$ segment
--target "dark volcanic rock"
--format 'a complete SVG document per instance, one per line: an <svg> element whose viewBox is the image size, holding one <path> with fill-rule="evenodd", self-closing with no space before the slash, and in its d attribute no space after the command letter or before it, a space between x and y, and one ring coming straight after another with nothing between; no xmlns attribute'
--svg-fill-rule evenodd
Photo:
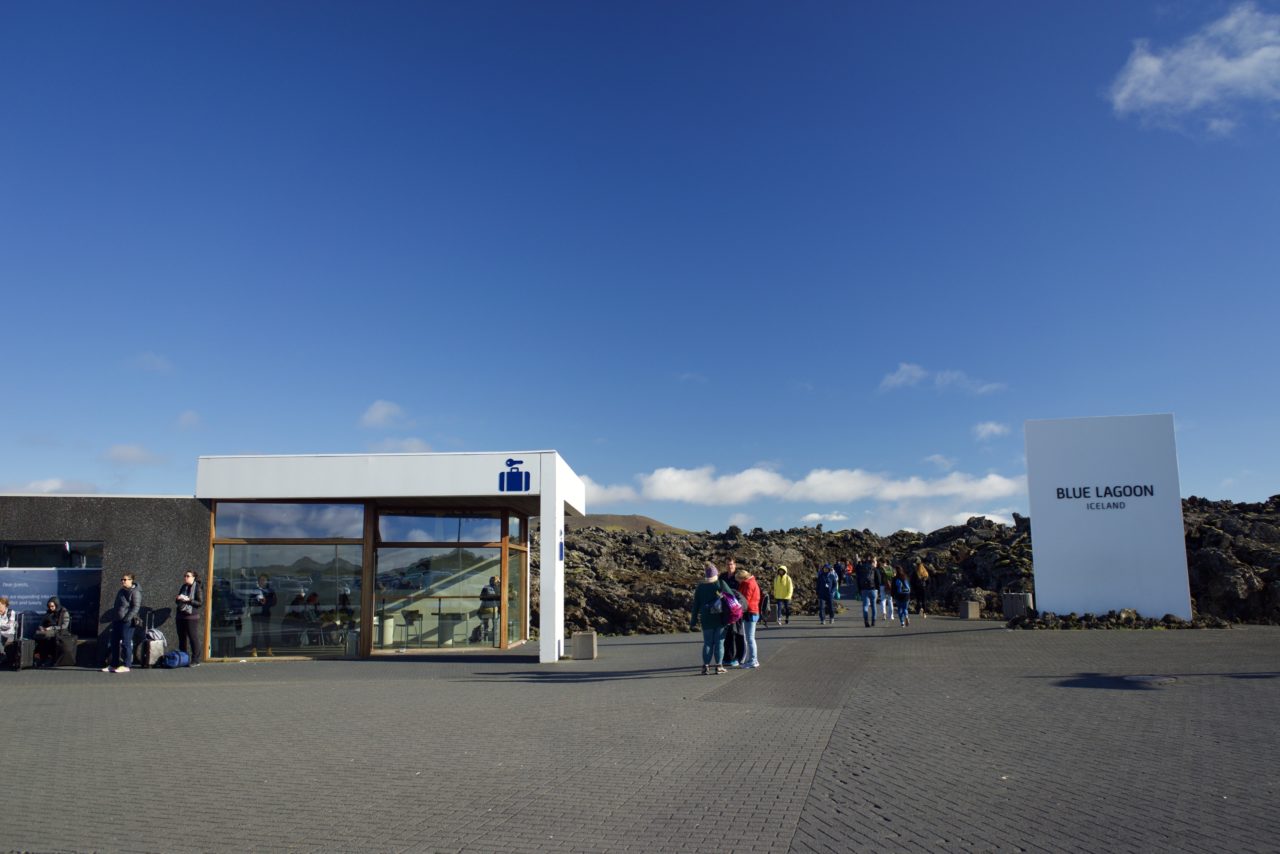
<svg viewBox="0 0 1280 854"><path fill-rule="evenodd" d="M924 535L903 531L882 538L868 531L825 532L812 527L744 533L734 527L724 533L661 531L650 525L642 533L586 527L566 533L566 625L570 631L593 628L604 633L655 633L683 631L688 625L688 604L708 559L722 568L730 555L768 586L778 565L788 565L796 586L793 611L817 613L812 580L817 566L860 555L895 561L902 558L923 562L931 573L929 596L933 610L955 613L961 601L981 601L984 617L1001 618L1003 592L1034 592L1030 522L1020 515L1011 528L980 517ZM1190 584L1196 617L1193 626L1220 620L1280 624L1280 495L1264 503L1246 504L1190 498L1183 501ZM1129 628L1153 622L1127 610L1114 615L1044 615L1026 620L1025 628ZM537 583L532 591L535 626L537 619ZM1163 619L1153 621L1166 628L1178 627ZM845 608L856 607L855 600L845 599ZM532 555L536 579L537 548Z"/></svg>

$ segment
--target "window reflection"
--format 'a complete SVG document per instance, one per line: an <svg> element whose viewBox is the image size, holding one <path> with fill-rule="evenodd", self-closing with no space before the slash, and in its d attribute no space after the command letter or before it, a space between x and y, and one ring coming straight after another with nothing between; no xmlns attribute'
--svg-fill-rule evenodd
<svg viewBox="0 0 1280 854"><path fill-rule="evenodd" d="M498 627L502 609L500 586L501 548L435 548L382 548L378 550L374 648L386 650L426 647L496 646L499 638Z"/></svg>
<svg viewBox="0 0 1280 854"><path fill-rule="evenodd" d="M361 545L241 545L219 544L214 548L214 581L210 601L210 655L214 657L259 656L283 654L316 656L353 654L360 622Z"/></svg>
<svg viewBox="0 0 1280 854"><path fill-rule="evenodd" d="M355 504L247 503L220 502L216 506L215 529L217 537L241 539L285 539L332 538L363 539L363 505Z"/></svg>
<svg viewBox="0 0 1280 854"><path fill-rule="evenodd" d="M382 515L379 519L380 538L384 542L420 542L443 543L470 542L497 542L500 538L500 519L487 517L440 515Z"/></svg>

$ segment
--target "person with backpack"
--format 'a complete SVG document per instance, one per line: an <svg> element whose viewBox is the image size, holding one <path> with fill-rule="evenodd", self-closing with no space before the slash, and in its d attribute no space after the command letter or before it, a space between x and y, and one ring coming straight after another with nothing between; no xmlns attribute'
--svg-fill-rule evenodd
<svg viewBox="0 0 1280 854"><path fill-rule="evenodd" d="M833 624L835 619L834 601L839 583L838 578L831 564L824 564L818 571L816 579L816 592L818 604L818 613L821 626L828 620Z"/></svg>
<svg viewBox="0 0 1280 854"><path fill-rule="evenodd" d="M776 614L776 621L781 625L785 614L785 622L789 625L791 600L794 592L794 587L792 579L788 573L788 568L784 565L780 565L773 582L773 598Z"/></svg>
<svg viewBox="0 0 1280 854"><path fill-rule="evenodd" d="M894 577L891 582L892 597L901 627L909 627L909 618L908 613L911 594L911 585L906 568L906 562L902 561L898 566Z"/></svg>
<svg viewBox="0 0 1280 854"><path fill-rule="evenodd" d="M757 624L760 620L761 602L761 590L755 577L745 569L738 569L735 574L739 591L746 598L747 606L742 619L744 639L746 643L742 666L746 668L759 668L758 651L756 636Z"/></svg>
<svg viewBox="0 0 1280 854"><path fill-rule="evenodd" d="M107 665L102 668L102 672L129 673L133 662L135 621L139 615L142 602L140 589L136 587L134 573L123 573L121 580L121 587L114 600L109 638Z"/></svg>
<svg viewBox="0 0 1280 854"><path fill-rule="evenodd" d="M878 591L880 584L879 572L876 564L876 560L873 556L869 561L860 562L856 568L856 580L858 591L862 601L862 610L865 627L874 627L876 619Z"/></svg>
<svg viewBox="0 0 1280 854"><path fill-rule="evenodd" d="M894 600L892 596L891 586L895 573L893 566L887 561L880 569L880 583L879 596L881 604L882 614L885 620L891 619L893 615Z"/></svg>
<svg viewBox="0 0 1280 854"><path fill-rule="evenodd" d="M705 565L704 579L695 590L691 608L690 631L694 630L701 623L703 634L701 675L720 674L727 672L723 665L725 628L724 619L725 604L722 597L732 595L733 590L720 579L717 567L709 562Z"/></svg>
<svg viewBox="0 0 1280 854"><path fill-rule="evenodd" d="M743 620L739 620L725 623L724 652L724 660L726 668L738 668L745 661L746 645ZM745 614L747 602L739 589L739 583L736 577L737 570L735 558L728 559L726 572L720 576L721 582L728 586L732 595Z"/></svg>
<svg viewBox="0 0 1280 854"><path fill-rule="evenodd" d="M199 651L202 645L199 635L201 610L204 603L203 587L193 571L186 571L183 576L183 581L175 598L177 614L175 622L178 636L179 650L189 655L191 666L199 666Z"/></svg>
<svg viewBox="0 0 1280 854"><path fill-rule="evenodd" d="M923 618L927 618L925 608L930 575L928 570L923 561L916 560L915 577L912 581L912 585L917 607L917 613Z"/></svg>

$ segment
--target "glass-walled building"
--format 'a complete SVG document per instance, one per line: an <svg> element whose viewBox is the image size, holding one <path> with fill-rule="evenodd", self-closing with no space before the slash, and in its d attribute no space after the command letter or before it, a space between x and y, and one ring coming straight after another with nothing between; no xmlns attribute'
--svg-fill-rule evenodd
<svg viewBox="0 0 1280 854"><path fill-rule="evenodd" d="M211 658L278 656L341 656L403 652L423 649L506 648L528 640L528 517L514 509L421 508L394 501L349 502L215 501L209 607L209 648ZM367 627L369 641L360 642Z"/></svg>
<svg viewBox="0 0 1280 854"><path fill-rule="evenodd" d="M530 573L529 518L541 517L539 659L556 662L564 651L563 601L564 515L585 513L585 485L553 450L514 453L200 457L196 498L208 502L213 516L206 620L209 656L213 659L288 656L326 657L394 654L421 650L504 649L530 640Z"/></svg>

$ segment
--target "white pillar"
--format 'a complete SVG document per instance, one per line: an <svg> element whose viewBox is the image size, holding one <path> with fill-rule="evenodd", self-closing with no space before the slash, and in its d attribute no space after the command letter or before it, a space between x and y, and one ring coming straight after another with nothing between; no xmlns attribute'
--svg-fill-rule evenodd
<svg viewBox="0 0 1280 854"><path fill-rule="evenodd" d="M564 503L559 482L556 455L545 455L543 461L541 476L540 517L541 532L540 547L540 600L539 655L540 663L556 663L565 653L564 566Z"/></svg>

